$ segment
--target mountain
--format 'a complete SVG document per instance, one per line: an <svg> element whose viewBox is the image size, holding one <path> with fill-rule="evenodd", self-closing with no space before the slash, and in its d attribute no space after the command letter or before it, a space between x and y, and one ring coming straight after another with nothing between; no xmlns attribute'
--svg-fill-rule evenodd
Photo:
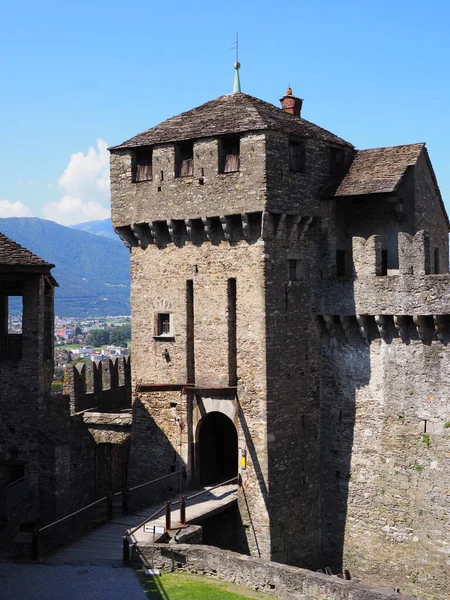
<svg viewBox="0 0 450 600"><path fill-rule="evenodd" d="M71 228L88 232L97 235L113 239L120 241L118 235L114 231L109 218L104 220L97 220L85 222L75 225L71 226Z"/></svg>
<svg viewBox="0 0 450 600"><path fill-rule="evenodd" d="M0 218L0 231L17 242L47 261L56 265L52 272L59 284L55 294L55 314L59 316L85 317L89 316L130 315L129 290L130 277L129 272L129 252L120 241L63 226L51 221L35 218L13 218Z"/></svg>

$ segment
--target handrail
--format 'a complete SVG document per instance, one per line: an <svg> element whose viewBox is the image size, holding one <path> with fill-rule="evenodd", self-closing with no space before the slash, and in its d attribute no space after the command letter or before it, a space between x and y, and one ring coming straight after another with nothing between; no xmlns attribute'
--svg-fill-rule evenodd
<svg viewBox="0 0 450 600"><path fill-rule="evenodd" d="M237 474L236 476L228 480L215 485L215 486L209 488L196 493L191 496L189 496L185 499L188 500L194 498L209 492L214 489L215 489L224 485L226 485L238 479L238 478ZM173 503L174 504L175 504L179 503L179 499Z"/></svg>
<svg viewBox="0 0 450 600"><path fill-rule="evenodd" d="M131 536L135 531L143 526L151 520L160 515L165 509L165 504L164 506L154 513L149 517L131 530L127 530L126 533L127 536Z"/></svg>
<svg viewBox="0 0 450 600"><path fill-rule="evenodd" d="M185 498L186 501L197 497L210 492L212 490L237 480L239 476L236 476L226 481L222 482L210 488L203 490ZM166 508L166 503L164 506L141 523L132 529L131 530L127 530L126 535L131 536L135 531L143 526L151 520L162 513ZM174 506L180 503L180 499L170 502L170 506Z"/></svg>
<svg viewBox="0 0 450 600"><path fill-rule="evenodd" d="M4 489L9 488L11 488L21 482L25 480L25 477L23 476L19 478L10 482L7 484L5 484Z"/></svg>
<svg viewBox="0 0 450 600"><path fill-rule="evenodd" d="M152 483L158 482L171 477L178 474L183 473L184 473L184 469L180 469L169 474L149 481L138 485L128 489L128 492L131 492L146 486Z"/></svg>
<svg viewBox="0 0 450 600"><path fill-rule="evenodd" d="M108 497L109 496L105 496L84 507L65 516L60 519L49 524L43 527L38 529L37 532L38 533L50 528L55 525L60 523L70 518L75 515L80 513L89 508L107 499Z"/></svg>

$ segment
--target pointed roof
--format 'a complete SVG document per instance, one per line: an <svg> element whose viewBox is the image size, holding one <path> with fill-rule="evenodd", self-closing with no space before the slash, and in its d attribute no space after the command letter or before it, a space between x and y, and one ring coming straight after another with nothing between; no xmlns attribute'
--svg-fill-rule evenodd
<svg viewBox="0 0 450 600"><path fill-rule="evenodd" d="M219 97L191 110L171 118L142 133L135 136L121 144L110 148L110 150L115 150L202 138L252 131L262 131L266 130L279 131L298 137L316 139L339 145L354 147L349 143L328 131L302 118L296 117L269 103L249 95L241 93L234 93Z"/></svg>
<svg viewBox="0 0 450 600"><path fill-rule="evenodd" d="M2 233L0 231L0 270L4 270L5 266L7 270L14 270L12 269L32 271L42 273L48 273L55 265L47 262L16 242L12 240Z"/></svg>
<svg viewBox="0 0 450 600"><path fill-rule="evenodd" d="M335 192L335 196L350 196L372 194L389 193L395 191L408 167L415 164L425 146L424 142L415 144L358 150L355 155L351 167Z"/></svg>

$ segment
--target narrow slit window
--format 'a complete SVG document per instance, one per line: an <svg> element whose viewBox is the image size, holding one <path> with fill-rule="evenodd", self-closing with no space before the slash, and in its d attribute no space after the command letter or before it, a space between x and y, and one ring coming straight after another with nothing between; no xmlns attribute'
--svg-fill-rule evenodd
<svg viewBox="0 0 450 600"><path fill-rule="evenodd" d="M193 141L180 143L176 147L176 177L182 177L193 176L194 170Z"/></svg>
<svg viewBox="0 0 450 600"><path fill-rule="evenodd" d="M152 161L153 157L153 153L152 149L141 149L136 151L135 160L134 182L151 181L153 178Z"/></svg>
<svg viewBox="0 0 450 600"><path fill-rule="evenodd" d="M388 251L386 250L382 250L381 261L381 276L385 276L387 275L388 265Z"/></svg>
<svg viewBox="0 0 450 600"><path fill-rule="evenodd" d="M434 272L435 274L439 274L440 272L440 265L439 248L435 248L434 251Z"/></svg>
<svg viewBox="0 0 450 600"><path fill-rule="evenodd" d="M346 254L345 250L339 249L337 250L336 251L336 273L337 277L345 277L346 273Z"/></svg>
<svg viewBox="0 0 450 600"><path fill-rule="evenodd" d="M225 173L236 172L240 170L240 140L238 136L229 136L219 140L219 173Z"/></svg>
<svg viewBox="0 0 450 600"><path fill-rule="evenodd" d="M305 173L305 143L291 140L289 142L289 171L297 173Z"/></svg>

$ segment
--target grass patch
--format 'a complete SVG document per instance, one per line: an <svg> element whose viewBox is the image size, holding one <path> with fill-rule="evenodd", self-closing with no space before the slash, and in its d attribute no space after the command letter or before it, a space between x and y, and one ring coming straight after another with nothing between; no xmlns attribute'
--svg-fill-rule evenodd
<svg viewBox="0 0 450 600"><path fill-rule="evenodd" d="M189 574L182 572L172 572L174 573L163 572L160 577L146 577L143 570L136 571L136 573L149 600L246 600L251 599L262 600L274 599L274 597L266 594L256 592L234 584L220 581L203 576Z"/></svg>

